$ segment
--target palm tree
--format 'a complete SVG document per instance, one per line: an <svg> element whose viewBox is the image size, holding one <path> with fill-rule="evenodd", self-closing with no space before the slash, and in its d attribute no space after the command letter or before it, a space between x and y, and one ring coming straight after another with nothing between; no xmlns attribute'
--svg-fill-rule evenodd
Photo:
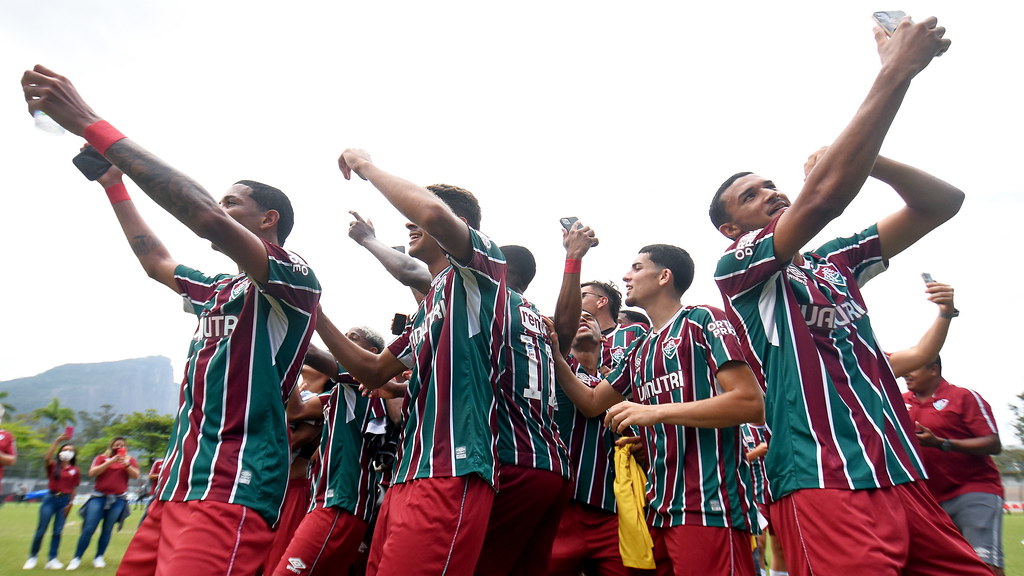
<svg viewBox="0 0 1024 576"><path fill-rule="evenodd" d="M8 397L9 393L8 391L0 391L0 406L2 406L8 415L13 414L16 410L14 406L2 400Z"/></svg>
<svg viewBox="0 0 1024 576"><path fill-rule="evenodd" d="M72 409L61 405L59 399L54 396L49 404L32 412L34 418L37 420L45 419L50 421L49 425L45 428L46 432L44 438L52 438L56 436L58 430L70 423L76 423L75 413Z"/></svg>

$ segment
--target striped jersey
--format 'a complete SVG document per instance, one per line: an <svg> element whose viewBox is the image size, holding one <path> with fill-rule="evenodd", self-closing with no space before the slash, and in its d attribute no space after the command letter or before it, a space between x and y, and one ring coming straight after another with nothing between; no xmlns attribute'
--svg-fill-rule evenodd
<svg viewBox="0 0 1024 576"><path fill-rule="evenodd" d="M744 452L744 457L762 443L768 443L770 435L766 426L746 423L740 425L740 429ZM752 479L752 487L754 502L758 504L766 504L765 496L766 490L766 481L764 470L764 456L760 456L749 462Z"/></svg>
<svg viewBox="0 0 1024 576"><path fill-rule="evenodd" d="M299 256L264 241L268 256L268 282L261 286L244 274L209 277L196 270L178 265L174 277L187 303L200 321L191 343L180 393L180 403L156 493L161 501L209 500L244 505L256 511L271 525L276 523L284 497L289 468L289 442L284 405L296 381L314 328L320 287L313 272Z"/></svg>
<svg viewBox="0 0 1024 576"><path fill-rule="evenodd" d="M382 474L374 470L372 462L371 436L384 434L387 417L383 399L364 397L360 392L358 383L346 373L327 384L329 388L317 396L323 405L324 423L321 435L319 459L312 465L310 512L323 507L339 507L368 522L371 518Z"/></svg>
<svg viewBox="0 0 1024 576"><path fill-rule="evenodd" d="M752 499L750 469L743 456L738 427L702 428L657 424L641 428L650 464L647 477L648 521L654 527L690 525L732 528L749 531ZM711 398L724 393L716 379L718 368L730 361L743 361L742 347L731 324L722 311L710 307L680 307L668 323L659 330L653 330L630 347L625 358L606 378L616 391L640 404L651 405L691 402Z"/></svg>
<svg viewBox="0 0 1024 576"><path fill-rule="evenodd" d="M748 233L735 241L721 258L716 269L716 281L726 303L727 312L748 348L750 365L760 367L766 388L766 419L773 439L765 462L770 501L802 488L861 489L890 486L922 478L925 471L915 448L912 429L894 375L874 335L859 286L885 269L876 225L850 237L832 240L813 252L804 253L802 264L776 259L772 240L777 218L765 228Z"/></svg>
<svg viewBox="0 0 1024 576"><path fill-rule="evenodd" d="M394 484L421 478L462 476L478 473L494 487L497 461L495 394L497 382L497 364L503 340L506 306L505 263L503 253L490 239L471 228L473 255L468 263L462 265L449 255L450 265L433 279L431 287L402 335L389 345L390 352L412 370L403 410L405 427L394 470Z"/></svg>
<svg viewBox="0 0 1024 576"><path fill-rule="evenodd" d="M615 475L614 456L616 435L604 425L604 414L589 419L578 411L559 385L556 391L557 404L556 421L558 433L568 450L573 482L573 499L610 512L616 512L616 502L613 488ZM581 381L592 388L604 380L600 374L590 375L572 355L566 361ZM602 368L611 367L606 364Z"/></svg>
<svg viewBox="0 0 1024 576"><path fill-rule="evenodd" d="M634 341L646 335L648 330L644 325L637 323L630 323L628 324L617 324L609 333L604 335L602 350L601 365L615 366L625 357L626 351L632 343Z"/></svg>
<svg viewBox="0 0 1024 576"><path fill-rule="evenodd" d="M535 306L514 290L508 290L506 325L500 362L499 393L497 398L498 452L500 463L551 471L570 478L567 451L555 427L556 394L557 384L555 380L550 337Z"/></svg>

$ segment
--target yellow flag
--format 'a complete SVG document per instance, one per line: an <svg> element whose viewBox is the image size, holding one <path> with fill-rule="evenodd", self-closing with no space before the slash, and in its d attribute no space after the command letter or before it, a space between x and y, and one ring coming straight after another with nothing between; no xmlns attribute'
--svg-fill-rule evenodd
<svg viewBox="0 0 1024 576"><path fill-rule="evenodd" d="M654 569L653 544L646 521L644 510L646 503L646 478L644 472L636 462L628 445L615 447L615 479L613 487L618 509L618 525L620 554L624 565L631 568Z"/></svg>

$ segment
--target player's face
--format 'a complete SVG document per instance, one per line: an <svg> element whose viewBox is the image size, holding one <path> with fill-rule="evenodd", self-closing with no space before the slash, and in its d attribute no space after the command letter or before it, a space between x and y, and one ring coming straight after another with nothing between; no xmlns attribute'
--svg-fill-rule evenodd
<svg viewBox="0 0 1024 576"><path fill-rule="evenodd" d="M258 234L267 211L261 208L251 197L252 190L247 186L240 184L235 184L229 188L219 203L228 215L251 231Z"/></svg>
<svg viewBox="0 0 1024 576"><path fill-rule="evenodd" d="M440 255L443 255L443 251L435 239L420 228L415 224L410 222L406 224L409 234L409 255L422 261L428 264Z"/></svg>
<svg viewBox="0 0 1024 576"><path fill-rule="evenodd" d="M585 343L594 344L600 343L603 337L601 333L599 325L596 319L590 314L584 311L581 315L578 329L573 341L573 347Z"/></svg>
<svg viewBox="0 0 1024 576"><path fill-rule="evenodd" d="M928 393L938 384L939 378L938 372L935 364L930 364L910 372L904 376L904 379L908 390L916 394Z"/></svg>
<svg viewBox="0 0 1024 576"><path fill-rule="evenodd" d="M124 448L128 447L127 446L124 440L118 439L111 444L111 449L116 452L118 450Z"/></svg>
<svg viewBox="0 0 1024 576"><path fill-rule="evenodd" d="M607 305L608 297L602 292L600 288L592 286L585 286L581 288L581 304L582 310L593 316L597 315L602 307Z"/></svg>
<svg viewBox="0 0 1024 576"><path fill-rule="evenodd" d="M664 269L654 264L650 259L649 255L643 253L638 255L623 278L626 290L624 303L628 306L634 306L645 308L645 304L660 290L661 286L660 280Z"/></svg>
<svg viewBox="0 0 1024 576"><path fill-rule="evenodd" d="M773 182L755 174L751 174L739 178L722 194L721 199L731 220L720 228L725 235L734 239L745 233L765 227L778 215L791 206L788 197L777 190Z"/></svg>

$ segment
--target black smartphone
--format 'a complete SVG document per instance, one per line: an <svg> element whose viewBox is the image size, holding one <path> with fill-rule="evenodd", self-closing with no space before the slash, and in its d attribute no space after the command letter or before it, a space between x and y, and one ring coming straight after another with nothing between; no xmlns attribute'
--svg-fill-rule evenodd
<svg viewBox="0 0 1024 576"><path fill-rule="evenodd" d="M566 231L571 231L574 224L578 221L578 217L565 217L560 219L561 224Z"/></svg>
<svg viewBox="0 0 1024 576"><path fill-rule="evenodd" d="M83 149L73 158L72 162L82 173L88 180L95 181L104 174L113 165L92 146L88 146Z"/></svg>
<svg viewBox="0 0 1024 576"><path fill-rule="evenodd" d="M896 10L894 11L877 11L872 14L873 19L886 31L887 35L891 37L900 21L907 16L905 12Z"/></svg>
<svg viewBox="0 0 1024 576"><path fill-rule="evenodd" d="M408 320L408 316L400 313L396 313L392 321L391 328L391 333L396 336L404 333Z"/></svg>

